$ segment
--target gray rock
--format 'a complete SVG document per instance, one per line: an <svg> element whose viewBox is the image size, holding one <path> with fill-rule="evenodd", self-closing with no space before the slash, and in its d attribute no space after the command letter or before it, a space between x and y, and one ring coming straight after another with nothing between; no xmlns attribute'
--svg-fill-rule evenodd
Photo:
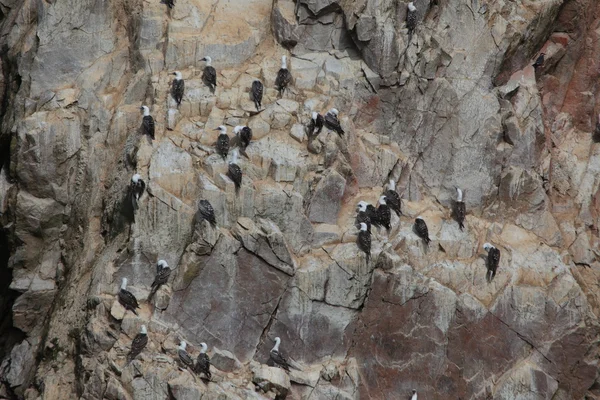
<svg viewBox="0 0 600 400"><path fill-rule="evenodd" d="M311 222L315 222L331 224L336 224L339 211L341 207L341 200L345 190L346 180L338 173L334 170L330 169L324 176L318 184L311 200L308 216Z"/></svg>
<svg viewBox="0 0 600 400"><path fill-rule="evenodd" d="M266 365L253 363L251 364L252 378L252 382L264 392L267 392L273 390L280 395L284 397L287 395L291 387L290 380L285 370L275 367L270 367Z"/></svg>
<svg viewBox="0 0 600 400"><path fill-rule="evenodd" d="M7 373L6 378L11 387L15 387L20 386L29 380L34 372L34 353L35 349L31 346L27 340L23 340L21 343L13 347L10 354L10 366Z"/></svg>
<svg viewBox="0 0 600 400"><path fill-rule="evenodd" d="M211 364L215 366L219 370L227 372L232 372L241 368L242 368L242 365L235 355L230 352L226 350L221 350L216 347L212 349Z"/></svg>

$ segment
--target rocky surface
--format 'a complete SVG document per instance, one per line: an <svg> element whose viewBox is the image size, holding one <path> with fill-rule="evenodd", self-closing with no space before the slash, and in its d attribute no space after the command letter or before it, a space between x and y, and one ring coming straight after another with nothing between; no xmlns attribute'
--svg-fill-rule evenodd
<svg viewBox="0 0 600 400"><path fill-rule="evenodd" d="M415 1L419 26L410 38L406 32L406 1L278 0L178 0L172 11L158 1L8 1L0 2L1 49L0 222L0 398L15 399L367 399L409 398L413 388L425 399L600 399L599 359L600 267L598 260L600 201L600 148L591 138L597 115L600 4L592 0L486 1ZM355 206L360 199L375 203L389 178L394 179L403 198L403 216L393 216L390 232L374 229L371 263L356 247ZM231 137L235 125L251 126L255 138L239 161L244 177L238 194L227 174L227 164L214 152L215 127L226 124ZM206 341L213 364L210 382L177 366L177 344L184 339L194 360ZM333 107L339 109L344 138L327 129L310 141L304 129L313 110L323 113ZM148 184L133 223L124 212L128 182L137 171ZM299 366L288 373L268 364L274 337L282 338L282 350ZM287 55L294 82L281 98L273 86L281 55ZM502 252L497 276L486 283L484 242L492 242ZM141 304L138 316L126 311L115 299L122 277ZM169 282L147 301L159 258L174 268ZM456 185L463 189L468 213L463 232L451 217ZM148 326L149 345L129 364L125 357L142 324ZM179 108L170 95L173 70L181 70L187 89ZM156 121L156 140L141 135L141 105L147 105ZM214 95L202 81L203 57L209 55L218 73ZM199 199L208 199L216 211L217 227L196 217ZM413 231L413 220L420 214L427 222L432 243L427 248ZM263 106L258 112L248 94L254 78L265 83ZM535 71L531 64L543 50L547 62Z"/></svg>

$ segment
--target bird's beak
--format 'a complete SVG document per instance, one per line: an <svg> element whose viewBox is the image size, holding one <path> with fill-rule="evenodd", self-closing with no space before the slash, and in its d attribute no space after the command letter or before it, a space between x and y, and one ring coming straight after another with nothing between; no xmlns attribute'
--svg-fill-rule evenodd
<svg viewBox="0 0 600 400"><path fill-rule="evenodd" d="M221 129L217 128L213 130L218 131Z"/></svg>

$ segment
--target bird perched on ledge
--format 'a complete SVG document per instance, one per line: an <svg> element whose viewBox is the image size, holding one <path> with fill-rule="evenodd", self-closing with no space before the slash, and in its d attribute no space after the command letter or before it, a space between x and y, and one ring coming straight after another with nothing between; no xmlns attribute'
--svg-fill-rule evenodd
<svg viewBox="0 0 600 400"><path fill-rule="evenodd" d="M367 223L361 221L360 225L360 229L357 240L357 244L360 250L366 254L366 260L367 264L369 263L371 247L371 235L368 230Z"/></svg>
<svg viewBox="0 0 600 400"><path fill-rule="evenodd" d="M532 66L533 66L536 71L539 67L543 66L545 59L545 53L542 52L538 57Z"/></svg>
<svg viewBox="0 0 600 400"><path fill-rule="evenodd" d="M459 224L460 229L463 230L464 226L464 222L466 213L466 208L465 204L463 200L463 193L461 189L457 187L456 186L457 194L457 200L456 200L454 212L456 219Z"/></svg>
<svg viewBox="0 0 600 400"><path fill-rule="evenodd" d="M118 300L121 305L127 310L132 311L135 315L139 315L136 310L140 308L137 300L131 292L127 290L127 278L122 278L122 284L118 293Z"/></svg>
<svg viewBox="0 0 600 400"><path fill-rule="evenodd" d="M287 57L282 55L281 62L281 66L279 70L275 82L275 86L279 92L280 98L284 92L292 82L292 76L290 72L287 67Z"/></svg>
<svg viewBox="0 0 600 400"><path fill-rule="evenodd" d="M496 271L499 265L500 255L500 251L494 246L489 243L484 243L483 247L488 253L487 262L487 266L488 270L486 274L486 279L488 283L492 281L496 274Z"/></svg>
<svg viewBox="0 0 600 400"><path fill-rule="evenodd" d="M418 216L415 220L414 229L418 236L425 241L426 245L428 246L431 240L430 239L428 235L428 229L427 225L421 216Z"/></svg>
<svg viewBox="0 0 600 400"><path fill-rule="evenodd" d="M148 337L146 327L145 325L142 325L139 333L135 337L132 342L127 358L128 362L129 363L139 355L146 346L148 342Z"/></svg>

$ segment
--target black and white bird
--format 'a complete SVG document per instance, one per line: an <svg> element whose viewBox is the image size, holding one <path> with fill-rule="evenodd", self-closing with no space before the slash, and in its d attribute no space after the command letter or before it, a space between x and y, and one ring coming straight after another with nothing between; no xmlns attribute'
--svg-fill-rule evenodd
<svg viewBox="0 0 600 400"><path fill-rule="evenodd" d="M387 200L386 196L380 196L379 203L377 209L377 218L379 225L384 227L388 232L391 228L391 212L390 208L387 204L386 200Z"/></svg>
<svg viewBox="0 0 600 400"><path fill-rule="evenodd" d="M343 136L345 132L342 128L338 118L339 112L336 108L331 108L326 114L324 118L324 123L326 127L334 131L340 135L341 136Z"/></svg>
<svg viewBox="0 0 600 400"><path fill-rule="evenodd" d="M129 195L133 209L134 211L138 209L138 202L141 197L145 191L146 185L144 181L139 174L134 174L131 179L129 190Z"/></svg>
<svg viewBox="0 0 600 400"><path fill-rule="evenodd" d="M595 130L593 136L593 141L597 143L599 143L600 141L600 113L597 118L597 121L595 126Z"/></svg>
<svg viewBox="0 0 600 400"><path fill-rule="evenodd" d="M415 220L414 228L417 235L425 241L426 245L429 245L430 241L431 241L428 234L428 228L424 220L421 216L418 216Z"/></svg>
<svg viewBox="0 0 600 400"><path fill-rule="evenodd" d="M360 250L366 254L366 260L367 264L369 263L371 247L371 234L368 229L367 223L361 221L360 226L360 230L358 234L357 240L357 244Z"/></svg>
<svg viewBox="0 0 600 400"><path fill-rule="evenodd" d="M418 400L417 392L414 388L412 391L412 393L413 393L411 397L411 400Z"/></svg>
<svg viewBox="0 0 600 400"><path fill-rule="evenodd" d="M417 9L413 2L409 2L406 20L406 24L408 31L409 36L413 36L412 35L417 25L418 19L417 13Z"/></svg>
<svg viewBox="0 0 600 400"><path fill-rule="evenodd" d="M210 359L207 353L207 347L206 343L200 343L201 348L194 367L194 372L199 375L204 373L208 380L212 379L211 378L210 365Z"/></svg>
<svg viewBox="0 0 600 400"><path fill-rule="evenodd" d="M227 175L233 182L235 186L236 194L238 193L242 183L242 171L238 163L238 152L235 148L232 155L232 159L229 164L228 169Z"/></svg>
<svg viewBox="0 0 600 400"><path fill-rule="evenodd" d="M135 359L142 351L146 346L148 342L148 338L146 326L142 325L139 333L135 337L132 342L127 358L128 362L129 363Z"/></svg>
<svg viewBox="0 0 600 400"><path fill-rule="evenodd" d="M219 131L219 135L217 139L216 148L217 153L225 160L226 160L230 147L230 139L227 134L227 128L222 125L215 129L215 130Z"/></svg>
<svg viewBox="0 0 600 400"><path fill-rule="evenodd" d="M159 260L157 264L157 272L154 280L151 286L150 295L149 293L148 299L151 299L158 289L163 285L167 283L171 273L171 270L165 260Z"/></svg>
<svg viewBox="0 0 600 400"><path fill-rule="evenodd" d="M140 308L137 300L131 292L127 290L127 278L122 278L122 283L120 289L118 293L118 300L121 305L127 310L132 311L135 315L139 315L136 310Z"/></svg>
<svg viewBox="0 0 600 400"><path fill-rule="evenodd" d="M239 139L241 149L245 150L250 143L252 139L252 129L247 126L237 126L233 129L235 134Z"/></svg>
<svg viewBox="0 0 600 400"><path fill-rule="evenodd" d="M545 53L542 52L538 57L534 63L532 65L536 71L538 68L543 66L545 57Z"/></svg>
<svg viewBox="0 0 600 400"><path fill-rule="evenodd" d="M216 218L215 214L214 209L209 201L205 199L200 199L198 209L199 217L206 220L214 227L216 227Z"/></svg>
<svg viewBox="0 0 600 400"><path fill-rule="evenodd" d="M142 133L148 135L153 141L155 138L155 123L153 118L150 114L150 109L146 106L142 106L139 108L143 111L142 128Z"/></svg>
<svg viewBox="0 0 600 400"><path fill-rule="evenodd" d="M379 222L376 208L372 205L364 201L359 201L357 208L358 214L357 212L356 223L359 228L361 222L367 223L368 231L371 232L371 224L377 226L382 226Z"/></svg>
<svg viewBox="0 0 600 400"><path fill-rule="evenodd" d="M465 204L463 200L463 193L461 189L457 187L456 186L457 194L457 199L455 205L454 213L457 221L461 230L463 231L466 212L466 208Z"/></svg>
<svg viewBox="0 0 600 400"><path fill-rule="evenodd" d="M395 181L390 179L388 186L388 190L383 193L386 198L386 202L389 207L396 213L398 217L402 214L401 209L401 200L399 195L396 190Z"/></svg>
<svg viewBox="0 0 600 400"><path fill-rule="evenodd" d="M264 91L263 84L258 80L254 80L252 84L251 90L252 98L255 104L255 105L258 112L262 106L261 106L263 95L263 89Z"/></svg>
<svg viewBox="0 0 600 400"><path fill-rule="evenodd" d="M194 368L194 363L192 358L190 355L186 350L187 345L186 342L182 340L178 348L178 357L180 362L184 368L190 368L193 372Z"/></svg>
<svg viewBox="0 0 600 400"><path fill-rule="evenodd" d="M172 83L172 95L174 99L177 103L178 108L183 98L185 87L185 83L182 77L182 76L181 72L177 71L176 71L172 74L176 76L175 77Z"/></svg>
<svg viewBox="0 0 600 400"><path fill-rule="evenodd" d="M289 372L291 364L289 364L287 359L283 353L279 351L279 347L282 340L278 337L275 338L275 343L274 347L270 350L270 360L277 366Z"/></svg>
<svg viewBox="0 0 600 400"><path fill-rule="evenodd" d="M309 139L313 139L315 137L319 135L322 130L324 123L324 119L322 115L315 111L313 111L309 123L307 127L307 135Z"/></svg>
<svg viewBox="0 0 600 400"><path fill-rule="evenodd" d="M206 65L204 69L202 78L206 85L210 87L212 92L214 92L216 88L217 80L216 72L215 68L211 65L212 61L211 57L207 56L203 58L202 57L201 61L205 61Z"/></svg>
<svg viewBox="0 0 600 400"><path fill-rule="evenodd" d="M491 282L496 275L496 271L499 265L500 257L500 251L494 246L489 243L484 243L483 248L488 252L487 261L487 268L488 270L486 274L486 281Z"/></svg>
<svg viewBox="0 0 600 400"><path fill-rule="evenodd" d="M279 92L280 98L285 90L292 82L292 76L290 72L287 67L287 57L282 55L281 63L281 67L278 72L275 82L276 87Z"/></svg>

